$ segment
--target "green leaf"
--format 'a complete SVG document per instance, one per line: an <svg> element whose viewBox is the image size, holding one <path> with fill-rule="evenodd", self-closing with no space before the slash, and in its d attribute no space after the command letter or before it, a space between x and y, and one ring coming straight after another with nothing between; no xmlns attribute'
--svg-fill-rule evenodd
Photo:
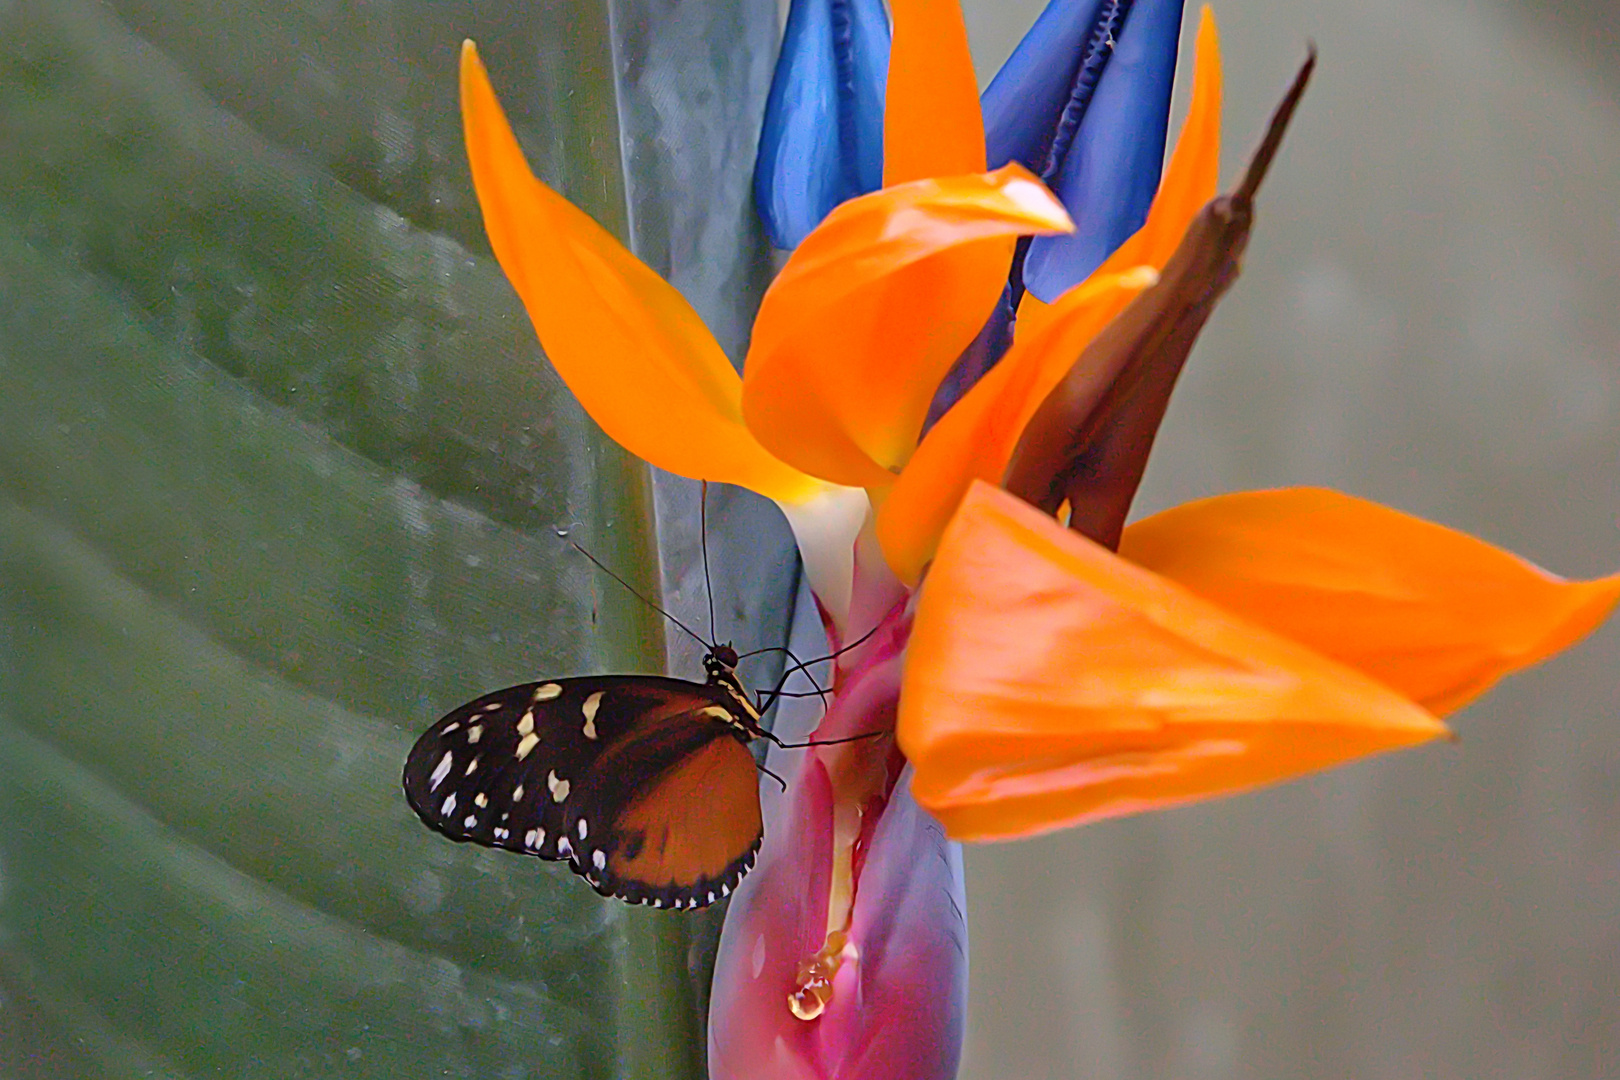
<svg viewBox="0 0 1620 1080"><path fill-rule="evenodd" d="M474 693L549 673L663 668L658 618L584 565L557 533L566 529L646 592L658 586L646 468L603 440L553 374L485 244L461 149L453 64L461 36L476 36L537 169L608 226L627 235L618 94L646 114L643 89L617 85L606 5L578 0L521 12L510 5L263 5L172 0L13 0L0 14L0 540L0 1072L19 1077L571 1077L692 1075L700 1066L702 961L686 921L602 902L561 868L447 842L415 821L398 788L404 752L426 723ZM758 242L733 196L703 245L660 266L731 266L696 288L697 302L739 337L763 280ZM768 638L787 611L751 566L734 608ZM793 587L775 518L733 544L765 560L776 594ZM748 112L740 107L721 139L730 160L752 153ZM707 61L723 84L730 63L718 48ZM748 92L767 78L743 64Z"/></svg>

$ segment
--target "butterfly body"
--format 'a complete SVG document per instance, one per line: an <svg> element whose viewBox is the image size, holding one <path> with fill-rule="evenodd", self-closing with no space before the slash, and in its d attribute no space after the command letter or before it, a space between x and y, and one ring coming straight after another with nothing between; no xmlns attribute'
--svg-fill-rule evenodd
<svg viewBox="0 0 1620 1080"><path fill-rule="evenodd" d="M564 861L601 894L660 908L697 908L727 896L752 866L763 834L756 765L747 744L764 734L757 710L735 673L736 653L728 646L718 646L705 659L707 683L658 676L607 675L531 682L488 693L449 712L421 736L407 757L402 780L408 801L425 824L448 837L555 861Z"/></svg>

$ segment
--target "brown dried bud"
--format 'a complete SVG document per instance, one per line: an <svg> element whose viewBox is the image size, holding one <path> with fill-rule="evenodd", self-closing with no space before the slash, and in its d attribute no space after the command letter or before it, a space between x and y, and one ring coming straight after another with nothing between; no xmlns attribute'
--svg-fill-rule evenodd
<svg viewBox="0 0 1620 1080"><path fill-rule="evenodd" d="M1254 196L1270 165L1315 65L1314 45L1271 120L1265 137L1234 192L1216 197L1199 212L1155 285L1145 290L1093 340L1067 374L1042 403L1025 428L1003 478L1007 490L1044 511L1055 514L1066 500L1070 508L1070 527L1115 550L1176 380L1193 344L1221 295L1235 282L1252 225ZM1098 382L1108 386L1099 399Z"/></svg>

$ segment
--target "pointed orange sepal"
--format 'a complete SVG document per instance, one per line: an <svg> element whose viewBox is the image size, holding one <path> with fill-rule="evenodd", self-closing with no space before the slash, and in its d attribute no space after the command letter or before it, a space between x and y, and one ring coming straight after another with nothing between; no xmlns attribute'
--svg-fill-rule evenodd
<svg viewBox="0 0 1620 1080"><path fill-rule="evenodd" d="M536 178L530 171L471 41L463 45L461 65L462 112L469 162L492 249L527 311L550 361L592 418L620 445L657 466L686 477L738 484L777 499L798 503L825 486L771 457L742 423L740 379L715 340L684 298L589 217Z"/></svg>
<svg viewBox="0 0 1620 1080"><path fill-rule="evenodd" d="M985 135L975 75L959 0L890 0L893 25L884 117L884 186L890 186L925 178L980 172L986 169Z"/></svg>
<svg viewBox="0 0 1620 1080"><path fill-rule="evenodd" d="M973 484L945 535L921 595L908 651L898 724L900 744L915 771L914 795L957 839L1011 839L1088 821L1241 791L1387 750L1412 746L1446 734L1445 726L1425 710L1364 675L1242 620L1149 571L1130 564L997 488Z"/></svg>
<svg viewBox="0 0 1620 1080"><path fill-rule="evenodd" d="M802 470L838 484L883 489L913 450L935 388L960 353L979 331L1004 286L1016 236L1067 231L1073 225L1057 200L1024 167L1014 164L992 173L924 180L885 189L842 204L802 242L768 290L760 308L745 369L742 406L748 425L774 455Z"/></svg>
<svg viewBox="0 0 1620 1080"><path fill-rule="evenodd" d="M1405 694L1440 716L1455 711L1485 692L1502 677L1561 651L1597 627L1620 601L1620 575L1587 582L1567 582L1506 551L1456 531L1359 499L1318 488L1232 494L1190 503L1128 527L1120 554L1249 620L1294 639Z"/></svg>

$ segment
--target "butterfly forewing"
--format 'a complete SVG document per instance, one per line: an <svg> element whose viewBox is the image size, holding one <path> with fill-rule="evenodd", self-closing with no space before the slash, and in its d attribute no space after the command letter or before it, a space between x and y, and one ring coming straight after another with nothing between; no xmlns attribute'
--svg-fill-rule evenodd
<svg viewBox="0 0 1620 1080"><path fill-rule="evenodd" d="M403 781L409 803L426 824L449 837L556 859L563 811L554 793L569 763L581 759L582 718L569 733L561 721L565 710L580 716L585 679L524 684L489 693L451 712L423 734L406 760Z"/></svg>
<svg viewBox="0 0 1620 1080"><path fill-rule="evenodd" d="M528 683L487 694L447 714L419 739L407 758L403 779L408 802L427 825L449 837L551 859L564 859L601 893L660 907L700 907L728 893L752 864L761 834L756 771L745 741L753 731L750 717L727 687L654 676L603 676Z"/></svg>

